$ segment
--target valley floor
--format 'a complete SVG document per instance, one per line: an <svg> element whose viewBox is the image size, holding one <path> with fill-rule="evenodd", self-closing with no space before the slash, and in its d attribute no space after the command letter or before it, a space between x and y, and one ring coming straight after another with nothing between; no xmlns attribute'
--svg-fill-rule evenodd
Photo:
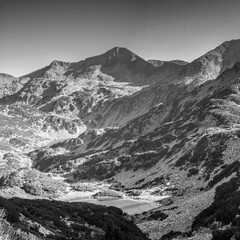
<svg viewBox="0 0 240 240"><path fill-rule="evenodd" d="M159 203L157 202L170 196L156 196L144 194L137 196L126 195L126 194L112 190L109 190L107 184L100 185L100 187L98 183L88 183L88 185L92 185L92 187L89 187L89 190L83 191L79 191L69 190L69 192L61 196L58 200L70 202L86 202L95 204L100 205L112 206L117 207L121 209L125 212L131 215L134 214L140 214L145 211L148 211L155 208L159 207ZM104 196L97 196L98 192L102 192L100 191L104 191ZM98 190L93 189L98 185L99 186Z"/></svg>

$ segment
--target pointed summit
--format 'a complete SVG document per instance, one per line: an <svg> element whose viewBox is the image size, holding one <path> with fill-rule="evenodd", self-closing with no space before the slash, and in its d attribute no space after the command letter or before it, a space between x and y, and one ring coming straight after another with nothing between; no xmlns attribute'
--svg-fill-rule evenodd
<svg viewBox="0 0 240 240"><path fill-rule="evenodd" d="M57 60L55 60L51 62L49 66L50 67L54 67L58 66L63 67L67 67L71 65L71 63L70 62L66 62Z"/></svg>
<svg viewBox="0 0 240 240"><path fill-rule="evenodd" d="M127 49L125 50L130 51L128 49L121 47L115 46L117 47L114 47L106 52L105 54L118 54L121 49L122 52L123 49Z"/></svg>
<svg viewBox="0 0 240 240"><path fill-rule="evenodd" d="M115 47L102 54L88 58L83 61L80 61L72 65L66 75L72 75L75 77L79 77L85 73L89 73L93 74L94 68L100 69L101 73L105 74L111 77L116 81L123 82L127 82L131 83L135 85L141 85L150 84L147 82L149 78L156 72L157 68L126 48L120 47Z"/></svg>
<svg viewBox="0 0 240 240"><path fill-rule="evenodd" d="M116 63L116 61L127 64L127 63L137 61L135 60L142 61L146 62L146 61L131 51L126 48L120 47L115 47L111 49L104 54L107 58L108 63L111 64L111 63L114 64Z"/></svg>
<svg viewBox="0 0 240 240"><path fill-rule="evenodd" d="M109 55L115 56L126 55L130 55L132 54L137 55L135 54L131 51L126 48L122 47L115 47L109 50L104 54Z"/></svg>

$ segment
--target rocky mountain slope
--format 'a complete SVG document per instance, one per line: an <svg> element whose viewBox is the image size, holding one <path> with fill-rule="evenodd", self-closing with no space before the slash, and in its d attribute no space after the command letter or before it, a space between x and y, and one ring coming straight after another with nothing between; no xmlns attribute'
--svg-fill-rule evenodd
<svg viewBox="0 0 240 240"><path fill-rule="evenodd" d="M3 97L3 96L12 94L20 90L23 85L24 81L19 81L21 80L8 74L0 73L0 96Z"/></svg>
<svg viewBox="0 0 240 240"><path fill-rule="evenodd" d="M182 238L197 239L198 233L208 237L212 235L211 230L214 226L213 222L203 223L201 212L205 209L221 206L214 203L217 197L219 186L237 175L239 166L240 118L239 96L240 76L240 40L234 40L224 43L190 63L179 61L166 62L154 60L146 61L125 48L116 47L101 55L73 63L54 61L48 66L17 79L6 75L1 75L0 121L2 121L1 133L1 153L2 192L15 186L20 192L32 195L49 197L55 194L46 194L46 187L52 180L54 187L52 193L59 187L62 195L70 185L81 182L104 181L115 190L128 195L138 195L149 194L148 198L166 195L171 196L171 201L165 202L157 209L135 217L138 225L142 230L149 233L151 239L173 239ZM63 177L67 183L57 183L52 174ZM29 175L37 176L39 184L35 185L29 180ZM46 182L42 180L45 174L50 174ZM208 231L200 232L201 226L207 227ZM215 216L213 212L208 212L209 216ZM239 231L232 230L232 236ZM19 168L26 168L16 173ZM193 234L194 228L197 234Z"/></svg>

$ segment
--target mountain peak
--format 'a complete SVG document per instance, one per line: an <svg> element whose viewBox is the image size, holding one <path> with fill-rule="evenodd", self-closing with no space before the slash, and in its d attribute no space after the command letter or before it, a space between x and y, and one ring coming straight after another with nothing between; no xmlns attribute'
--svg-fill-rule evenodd
<svg viewBox="0 0 240 240"><path fill-rule="evenodd" d="M50 64L49 66L52 67L59 66L63 67L67 67L72 63L57 60L53 60Z"/></svg>
<svg viewBox="0 0 240 240"><path fill-rule="evenodd" d="M226 44L236 44L236 43L240 44L240 39L231 39L233 40L229 40L222 43L221 45Z"/></svg>
<svg viewBox="0 0 240 240"><path fill-rule="evenodd" d="M114 47L106 52L107 53L112 53L127 52L131 52L131 51L124 47L121 47L118 46Z"/></svg>
<svg viewBox="0 0 240 240"><path fill-rule="evenodd" d="M127 58L129 57L134 58L139 57L136 54L126 48L122 47L115 47L107 51L104 55L110 57L114 57L118 58L121 57L119 58L127 57Z"/></svg>
<svg viewBox="0 0 240 240"><path fill-rule="evenodd" d="M226 70L233 67L235 63L240 62L240 39L226 41L221 44L215 48L209 51L205 54L186 65L186 67L182 73L182 78L185 74L184 81L188 84L193 83L194 86L199 85L207 81L215 79L222 73Z"/></svg>
<svg viewBox="0 0 240 240"><path fill-rule="evenodd" d="M236 63L240 61L240 39L236 39L234 40L226 41L224 42L214 49L205 54L203 57L219 65L220 70L220 74L228 68L232 68L235 64ZM200 60L202 58L201 56Z"/></svg>
<svg viewBox="0 0 240 240"><path fill-rule="evenodd" d="M57 65L62 61L54 60L50 63L50 67L52 65Z"/></svg>
<svg viewBox="0 0 240 240"><path fill-rule="evenodd" d="M9 74L4 73L0 73L0 78L17 78Z"/></svg>

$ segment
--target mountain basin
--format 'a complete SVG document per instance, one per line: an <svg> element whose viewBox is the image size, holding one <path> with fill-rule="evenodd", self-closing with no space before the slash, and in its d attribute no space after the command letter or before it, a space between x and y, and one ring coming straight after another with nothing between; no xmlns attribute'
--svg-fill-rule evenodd
<svg viewBox="0 0 240 240"><path fill-rule="evenodd" d="M95 199L81 198L79 199L73 199L68 201L71 202L86 202L95 204L99 205L112 206L117 207L121 209L130 215L139 214L145 211L148 211L155 208L159 207L161 205L157 202L153 201L139 200L127 198L119 199L115 199L101 200ZM166 198L164 195L162 198Z"/></svg>

